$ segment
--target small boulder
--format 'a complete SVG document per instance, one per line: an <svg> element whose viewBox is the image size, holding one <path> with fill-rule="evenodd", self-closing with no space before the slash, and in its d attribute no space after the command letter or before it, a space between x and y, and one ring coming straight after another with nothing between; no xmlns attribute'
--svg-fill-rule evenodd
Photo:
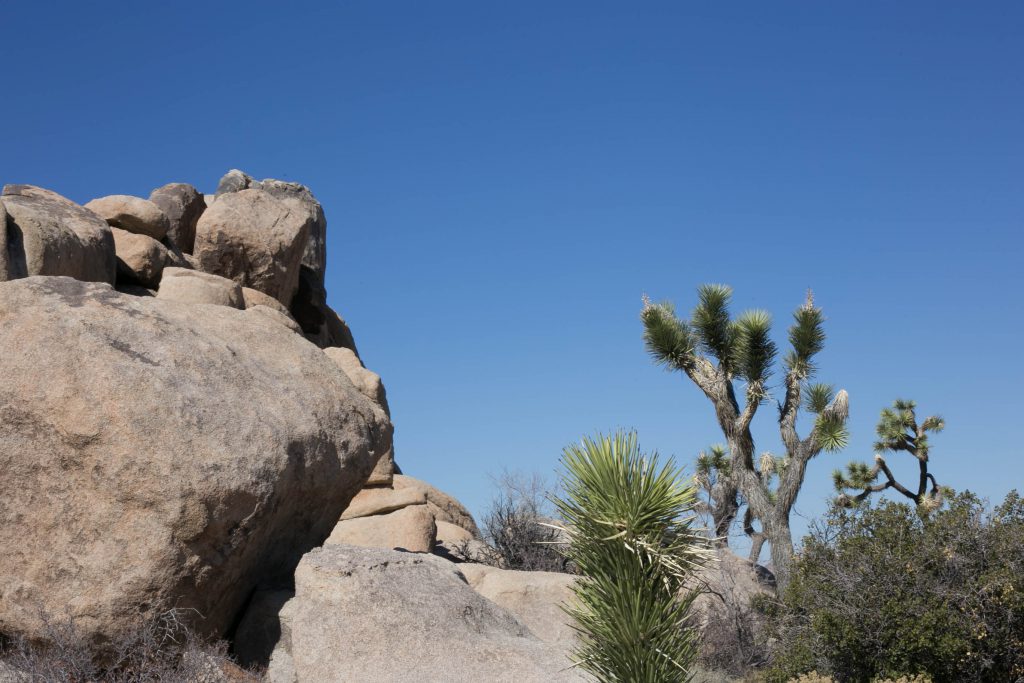
<svg viewBox="0 0 1024 683"><path fill-rule="evenodd" d="M478 538L482 536L472 516L466 508L457 500L427 483L406 475L394 474L392 487L397 491L412 489L421 492L426 498L433 514L437 520L452 523L465 529Z"/></svg>
<svg viewBox="0 0 1024 683"><path fill-rule="evenodd" d="M170 183L154 190L148 198L165 213L169 221L167 238L184 253L192 253L194 245L196 224L207 206L203 196L194 186L183 183Z"/></svg>
<svg viewBox="0 0 1024 683"><path fill-rule="evenodd" d="M85 207L99 216L112 226L134 233L146 235L158 241L164 238L169 228L168 216L154 203L148 200L128 195L111 195L89 201Z"/></svg>
<svg viewBox="0 0 1024 683"><path fill-rule="evenodd" d="M374 487L372 488L363 488L351 501L341 516L340 520L345 520L383 514L413 505L422 505L428 502L423 490L408 488L401 490L396 490L386 487Z"/></svg>
<svg viewBox="0 0 1024 683"><path fill-rule="evenodd" d="M0 241L5 247L6 256L0 269L0 279L9 280L36 275L65 276L84 281L115 283L116 263L114 242L109 226L94 213L52 191L29 185L5 185L0 200L7 214L5 235Z"/></svg>
<svg viewBox="0 0 1024 683"><path fill-rule="evenodd" d="M325 544L345 544L366 547L403 550L410 552L429 553L433 551L436 534L435 521L425 504L407 506L389 513L349 519L344 519L337 524Z"/></svg>
<svg viewBox="0 0 1024 683"><path fill-rule="evenodd" d="M163 270L168 259L167 249L161 243L145 235L132 233L112 226L111 230L114 238L117 261L118 282L135 283L147 288L155 288L159 286Z"/></svg>
<svg viewBox="0 0 1024 683"><path fill-rule="evenodd" d="M434 553L451 561L456 562L490 563L496 555L495 551L485 543L475 537L468 531L459 526L443 521L436 521L437 532L434 549Z"/></svg>
<svg viewBox="0 0 1024 683"><path fill-rule="evenodd" d="M245 309L247 313L253 316L258 316L277 325L283 325L297 334L301 335L301 330L295 321L285 314L281 313L278 309L262 305L255 305Z"/></svg>
<svg viewBox="0 0 1024 683"><path fill-rule="evenodd" d="M158 299L194 304L211 304L243 309L244 301L240 286L231 280L204 272L171 267L165 267L157 296Z"/></svg>
<svg viewBox="0 0 1024 683"><path fill-rule="evenodd" d="M564 653L538 639L517 618L474 591L452 564L431 555L339 545L328 545L305 554L295 573L296 594L279 613L281 637L270 661L268 679L274 683L335 683L360 681L476 683L482 681L529 683L556 683L588 679L574 668Z"/></svg>
<svg viewBox="0 0 1024 683"><path fill-rule="evenodd" d="M289 309L274 298L257 290L247 287L242 287L242 292L245 308L251 308L257 306L265 306L275 310L290 318L291 316Z"/></svg>
<svg viewBox="0 0 1024 683"><path fill-rule="evenodd" d="M260 189L247 189L218 196L218 200L204 212L197 224L193 254L203 271L225 277L269 295L288 306L298 287L300 262L311 230L311 219L306 212Z"/></svg>

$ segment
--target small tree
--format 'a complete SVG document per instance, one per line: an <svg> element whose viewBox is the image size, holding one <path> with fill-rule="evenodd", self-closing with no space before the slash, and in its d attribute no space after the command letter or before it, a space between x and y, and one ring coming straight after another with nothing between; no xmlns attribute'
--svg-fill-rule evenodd
<svg viewBox="0 0 1024 683"><path fill-rule="evenodd" d="M572 573L574 569L560 550L561 533L551 526L551 492L544 479L536 473L530 476L513 474L507 471L495 480L499 491L483 519L483 534L485 539L494 550L492 563L506 569L529 571L546 571ZM488 561L490 558L478 558L473 561Z"/></svg>
<svg viewBox="0 0 1024 683"><path fill-rule="evenodd" d="M581 638L574 653L579 666L603 682L658 683L689 680L689 672L697 655L697 634L687 618L696 593L686 589L687 581L710 557L705 538L693 525L696 488L671 461L661 466L657 454L648 456L640 453L635 432L585 440L564 450L565 497L555 501L571 541L566 552L583 574L574 587L577 605L567 609Z"/></svg>
<svg viewBox="0 0 1024 683"><path fill-rule="evenodd" d="M884 408L876 430L879 438L875 445L875 465L871 467L864 463L855 461L848 464L845 475L840 469L833 473L834 484L839 495L836 502L842 506L853 506L863 501L873 494L892 488L913 501L924 515L939 507L943 498L943 490L929 471L929 448L928 434L941 432L946 424L940 416L935 415L925 418L919 425L916 416L916 403L911 400L896 399L892 408ZM887 451L905 451L918 460L920 477L913 491L897 481L881 453ZM879 474L884 474L886 480L878 482Z"/></svg>
<svg viewBox="0 0 1024 683"><path fill-rule="evenodd" d="M814 357L825 347L824 316L809 292L805 303L794 312L794 322L789 331L790 352L782 359L784 399L778 402L780 435L787 452L781 459L765 453L755 462L755 446L750 425L760 405L769 397L768 384L778 351L770 337L771 317L764 311L748 311L733 319L728 311L732 290L724 285L702 285L697 292L699 301L689 321L678 318L671 303L654 304L645 297L641 317L646 347L656 362L670 370L683 372L710 400L728 446L729 472L719 468L710 501L716 536L725 540L744 500L749 510L744 526L748 533L763 533L762 539L754 539L758 552L765 539L769 544L779 586L786 584L794 551L789 518L805 476L807 463L823 450L838 451L847 444L848 397L845 391L836 392L831 385L809 382L815 372ZM813 430L801 439L796 422L802 407L815 416ZM744 384L742 406L735 382ZM754 532L754 519L760 521L762 532Z"/></svg>

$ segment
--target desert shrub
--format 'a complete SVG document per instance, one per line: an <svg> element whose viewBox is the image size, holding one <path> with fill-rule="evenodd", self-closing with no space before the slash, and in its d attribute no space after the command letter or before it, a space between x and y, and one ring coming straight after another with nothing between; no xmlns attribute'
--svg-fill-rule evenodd
<svg viewBox="0 0 1024 683"><path fill-rule="evenodd" d="M1002 504L989 513L978 498L966 492L951 499L948 506L924 516L906 504L889 502L858 510L835 509L806 539L793 580L772 613L779 646L767 680L780 682L809 671L824 672L841 683L887 677L926 675L936 683L1024 680L1024 501L1013 491Z"/></svg>
<svg viewBox="0 0 1024 683"><path fill-rule="evenodd" d="M749 564L735 561L718 565L713 586L707 586L701 600L704 617L701 621L698 662L705 669L740 678L748 676L765 665L769 660L771 651L766 633L766 615L757 606L765 594L751 591L751 587L755 582L753 569ZM739 572L748 572L748 577L741 576Z"/></svg>
<svg viewBox="0 0 1024 683"><path fill-rule="evenodd" d="M656 683L687 680L696 658L697 636L689 615L696 592L687 588L694 573L705 563L710 553L705 535L694 525L697 494L694 484L670 461L662 466L657 455L645 455L639 450L635 433L587 439L564 450L562 463L565 470L564 497L555 501L570 538L568 553L579 568L582 577L572 587L577 602L567 610L580 637L573 654L580 668L594 675L600 682Z"/></svg>
<svg viewBox="0 0 1024 683"><path fill-rule="evenodd" d="M476 558L506 569L574 573L574 568L564 552L564 538L561 532L552 527L554 511L550 502L551 487L537 474L528 476L506 472L496 479L498 494L483 519L483 536L495 552L488 558Z"/></svg>
<svg viewBox="0 0 1024 683"><path fill-rule="evenodd" d="M263 679L259 672L243 670L234 664L223 641L209 643L197 636L187 625L185 610L168 609L149 619L140 615L137 628L126 635L97 647L83 635L72 617L57 619L41 614L43 636L37 643L21 637L4 638L0 644L0 680L11 680L20 683L83 683L90 681L113 683L255 683Z"/></svg>

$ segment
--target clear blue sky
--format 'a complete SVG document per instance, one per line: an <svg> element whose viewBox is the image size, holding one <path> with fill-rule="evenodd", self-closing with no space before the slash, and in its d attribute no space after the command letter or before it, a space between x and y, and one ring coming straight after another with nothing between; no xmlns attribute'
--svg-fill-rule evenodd
<svg viewBox="0 0 1024 683"><path fill-rule="evenodd" d="M1016 433L1024 413L1021 306L1024 289L1024 6L1018 2L785 3L577 2L90 3L8 2L3 10L0 181L40 184L82 202L112 192L143 195L165 182L188 181L209 192L228 168L307 183L323 203L329 222L330 301L350 322L365 362L384 377L395 421L397 458L406 471L451 492L480 514L494 493L488 475L506 468L552 473L564 445L598 429L637 428L643 446L685 459L720 438L707 400L683 378L652 367L642 347L638 315L642 292L690 310L698 283L733 284L738 307L765 307L776 316L778 341L809 286L829 317L820 377L851 392L853 441L846 453L813 461L798 508L806 516L822 512L832 468L856 456L868 458L878 410L900 395L948 418L947 431L933 440L934 471L941 481L995 498L1024 485L1024 462ZM774 408L768 404L755 424L760 449L778 447Z"/></svg>

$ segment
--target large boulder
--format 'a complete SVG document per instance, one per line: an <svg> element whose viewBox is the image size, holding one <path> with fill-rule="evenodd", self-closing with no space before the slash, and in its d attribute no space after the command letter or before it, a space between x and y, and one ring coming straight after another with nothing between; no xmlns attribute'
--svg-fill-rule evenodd
<svg viewBox="0 0 1024 683"><path fill-rule="evenodd" d="M571 624L571 619L560 606L571 604L574 599L572 590L576 577L569 574L552 572L507 570L481 564L463 563L458 568L470 585L480 594L510 612L521 621L540 639L568 651L576 641L576 633Z"/></svg>
<svg viewBox="0 0 1024 683"><path fill-rule="evenodd" d="M201 270L228 278L269 295L286 305L290 304L299 284L299 267L312 228L313 218L293 202L284 201L261 189L246 189L220 196L202 215L197 224L193 254Z"/></svg>
<svg viewBox="0 0 1024 683"><path fill-rule="evenodd" d="M194 186L183 183L171 183L156 189L150 194L149 200L160 208L168 218L169 224L166 238L182 252L191 254L193 250L197 222L207 206L203 196Z"/></svg>
<svg viewBox="0 0 1024 683"><path fill-rule="evenodd" d="M107 285L52 277L33 277L0 284L0 348L18 350L0 356L0 546L0 633L40 637L43 619L69 616L99 644L131 627L130 616L147 606L168 605L197 610L200 632L225 634L253 589L275 577L289 577L302 554L323 542L383 451L390 449L392 429L385 412L362 395L322 351L268 317L222 306L206 306L120 294Z"/></svg>
<svg viewBox="0 0 1024 683"><path fill-rule="evenodd" d="M163 240L169 229L169 220L163 211L154 203L148 200L128 195L110 195L90 201L84 206L105 220L109 225L134 233L146 235L156 240Z"/></svg>
<svg viewBox="0 0 1024 683"><path fill-rule="evenodd" d="M475 683L479 681L530 683L586 680L572 665L564 653L536 638L518 619L472 590L454 565L434 556L332 544L312 551L303 558L295 573L296 594L279 613L281 637L271 659L267 678L273 683L335 683L361 681Z"/></svg>
<svg viewBox="0 0 1024 683"><path fill-rule="evenodd" d="M301 261L302 265L312 271L320 284L324 284L326 268L326 219L322 208L308 187L295 183L273 179L255 180L247 174L235 168L223 176L218 185L217 196L247 189L262 189L300 211L307 213L310 219L309 238Z"/></svg>
<svg viewBox="0 0 1024 683"><path fill-rule="evenodd" d="M116 268L114 240L108 224L94 213L52 191L29 185L5 185L0 200L7 216L0 245L4 247L5 256L0 257L0 280L11 280L33 275L66 276L85 281L114 283Z"/></svg>

